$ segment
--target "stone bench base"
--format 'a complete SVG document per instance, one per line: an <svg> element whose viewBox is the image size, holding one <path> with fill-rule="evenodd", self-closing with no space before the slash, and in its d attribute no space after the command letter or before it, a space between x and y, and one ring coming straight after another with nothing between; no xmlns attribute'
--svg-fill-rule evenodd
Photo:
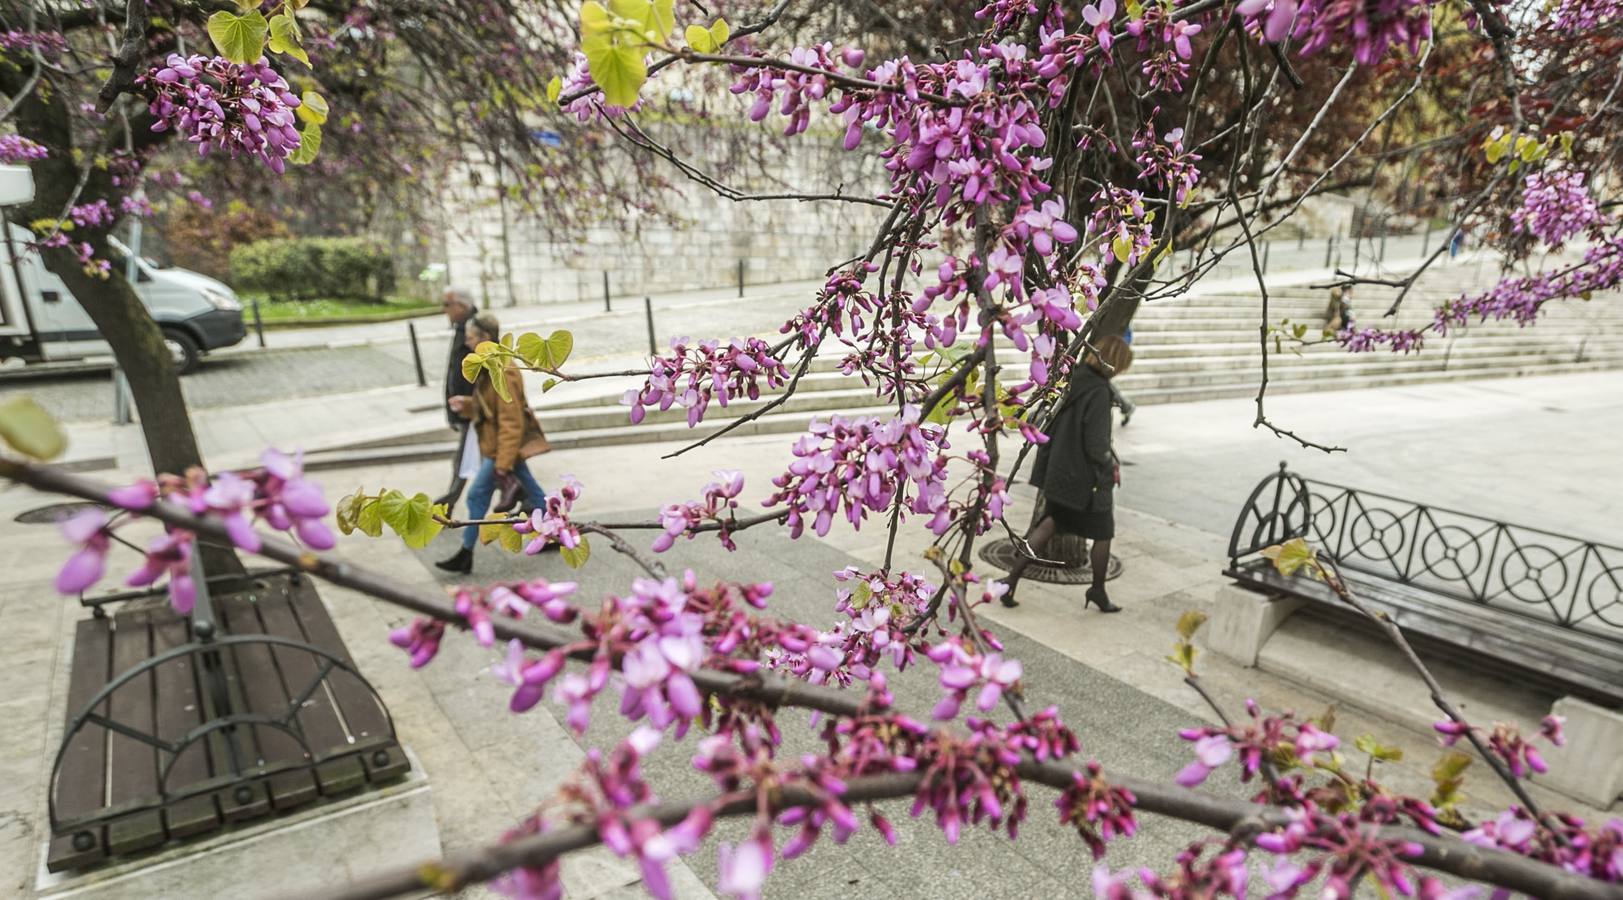
<svg viewBox="0 0 1623 900"><path fill-rule="evenodd" d="M1550 712L1565 718L1566 747L1551 749L1545 754L1551 771L1533 778L1536 783L1604 811L1623 795L1623 710L1611 709L1571 696L1556 699ZM1246 667L1256 667L1264 645L1279 627L1307 601L1298 598L1274 596L1229 583L1220 590L1209 619L1201 633L1207 650ZM1526 734L1536 732L1538 722L1516 722ZM1430 721L1410 721L1411 726L1429 730ZM1341 686L1349 697L1357 691L1355 684ZM1482 727L1491 727L1493 722L1480 722Z"/></svg>
<svg viewBox="0 0 1623 900"><path fill-rule="evenodd" d="M331 888L352 878L440 857L441 849L429 783L416 759L407 750L411 773L395 784L218 834L214 837L79 874L47 872L43 844L35 887L40 900L125 900L133 897L178 899L219 897L252 898L286 897Z"/></svg>

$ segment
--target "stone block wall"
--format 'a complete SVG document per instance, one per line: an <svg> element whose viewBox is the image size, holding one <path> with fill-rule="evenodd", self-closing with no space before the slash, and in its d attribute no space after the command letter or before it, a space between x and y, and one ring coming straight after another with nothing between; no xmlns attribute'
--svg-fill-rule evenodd
<svg viewBox="0 0 1623 900"><path fill-rule="evenodd" d="M484 292L486 303L496 307L599 300L603 295L603 272L610 272L610 294L618 297L735 286L741 261L746 285L757 285L821 277L830 266L865 251L887 210L874 205L839 202L731 201L682 176L674 167L660 161L657 172L673 184L662 196L678 222L673 225L652 215L632 216L628 221L594 226L560 240L541 222L519 216L510 204L505 211L496 199L494 172L479 173L483 188L469 188L452 202L452 218L460 227L447 230L445 250L450 282ZM880 160L873 152L843 152L838 135L807 133L786 141L762 164L773 176L720 178L729 186L749 193L830 192L838 187L851 196L874 196L886 183ZM714 170L701 159L693 161L702 169Z"/></svg>

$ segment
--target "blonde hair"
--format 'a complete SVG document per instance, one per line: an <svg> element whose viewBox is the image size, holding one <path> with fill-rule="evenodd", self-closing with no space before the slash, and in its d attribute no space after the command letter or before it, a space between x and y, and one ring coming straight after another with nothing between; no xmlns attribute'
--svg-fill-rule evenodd
<svg viewBox="0 0 1623 900"><path fill-rule="evenodd" d="M1101 375L1107 378L1122 374L1130 367L1133 357L1132 349L1121 336L1111 335L1098 340L1085 356L1085 363Z"/></svg>
<svg viewBox="0 0 1623 900"><path fill-rule="evenodd" d="M468 322L491 342L499 341L501 333L499 321L494 314L487 312L481 312L471 318Z"/></svg>

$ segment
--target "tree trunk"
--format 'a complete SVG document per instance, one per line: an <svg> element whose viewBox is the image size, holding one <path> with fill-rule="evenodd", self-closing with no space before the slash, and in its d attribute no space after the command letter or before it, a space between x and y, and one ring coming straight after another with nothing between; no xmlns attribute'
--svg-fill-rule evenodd
<svg viewBox="0 0 1623 900"><path fill-rule="evenodd" d="M181 474L203 463L176 371L158 326L121 271L113 271L106 277L87 273L71 247L44 248L41 258L48 269L58 276L93 321L127 378L155 474ZM23 223L63 217L70 205L105 199L115 211L129 192L130 184L115 185L108 169L93 164L83 173L75 162L71 117L63 91L34 91L18 105L15 121L18 133L47 147L51 156L31 162L36 198L14 217ZM203 547L203 561L210 574L240 573L243 568L232 551ZM97 260L110 258L104 227L77 228L67 234L74 244L89 243ZM142 141L155 137L143 129Z"/></svg>

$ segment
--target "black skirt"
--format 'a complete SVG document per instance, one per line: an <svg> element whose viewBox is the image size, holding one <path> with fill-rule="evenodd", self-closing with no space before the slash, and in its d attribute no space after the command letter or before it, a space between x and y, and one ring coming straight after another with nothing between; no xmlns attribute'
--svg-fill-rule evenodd
<svg viewBox="0 0 1623 900"><path fill-rule="evenodd" d="M1056 526L1060 532L1079 536L1089 540L1112 540L1114 535L1114 524L1113 509L1110 505L1100 509L1082 510L1047 500L1046 504L1047 514L1055 520Z"/></svg>

